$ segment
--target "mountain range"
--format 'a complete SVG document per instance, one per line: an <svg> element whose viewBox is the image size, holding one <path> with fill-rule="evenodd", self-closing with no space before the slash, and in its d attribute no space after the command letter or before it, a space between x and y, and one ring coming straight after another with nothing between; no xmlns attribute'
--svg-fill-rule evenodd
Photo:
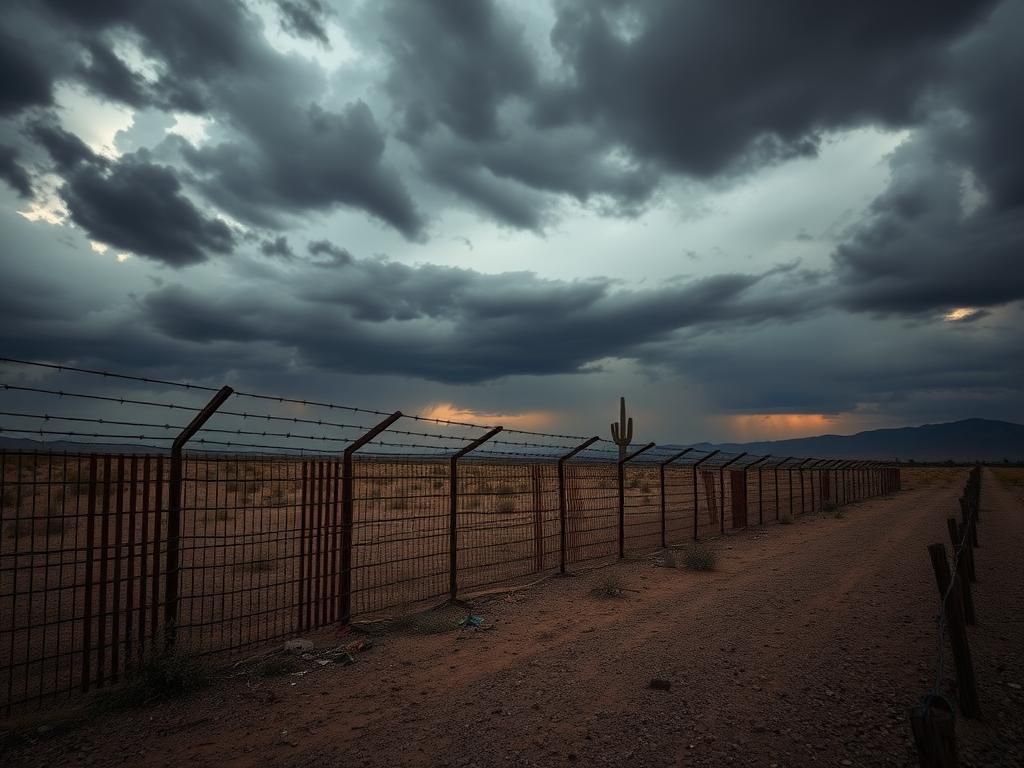
<svg viewBox="0 0 1024 768"><path fill-rule="evenodd" d="M959 462L972 461L1001 462L1006 459L1012 462L1024 461L1024 425L1004 421L972 418L953 422L907 427L870 430L850 435L826 435L792 439L743 443L700 444L696 447L733 452L742 451L759 455L888 460L938 462L950 460Z"/></svg>

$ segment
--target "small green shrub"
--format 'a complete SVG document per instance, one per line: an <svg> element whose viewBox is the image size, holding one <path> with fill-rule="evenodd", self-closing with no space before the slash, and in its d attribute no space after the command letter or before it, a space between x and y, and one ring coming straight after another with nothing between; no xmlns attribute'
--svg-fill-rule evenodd
<svg viewBox="0 0 1024 768"><path fill-rule="evenodd" d="M696 571L706 571L714 569L716 562L716 552L703 542L697 541L689 545L686 549L684 555L684 564L686 569Z"/></svg>
<svg viewBox="0 0 1024 768"><path fill-rule="evenodd" d="M625 588L625 583L622 575L615 571L607 571L599 576L592 591L595 596L611 598L612 597L620 597L624 594Z"/></svg>

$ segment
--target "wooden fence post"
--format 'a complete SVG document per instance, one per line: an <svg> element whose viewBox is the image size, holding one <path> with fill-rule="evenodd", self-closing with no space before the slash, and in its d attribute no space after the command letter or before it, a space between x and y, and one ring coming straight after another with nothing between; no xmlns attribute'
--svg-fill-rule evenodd
<svg viewBox="0 0 1024 768"><path fill-rule="evenodd" d="M964 530L963 526L958 524L955 518L947 518L947 525L951 540L951 544L956 564L955 575L959 577L959 582L961 589L965 620L968 625L975 625L976 621L972 594L970 588L970 582L968 574L970 570L969 561L971 546L965 546L957 557L957 550L963 538Z"/></svg>
<svg viewBox="0 0 1024 768"><path fill-rule="evenodd" d="M929 545L928 549L940 595L940 607L944 614L946 626L953 651L960 708L964 716L973 719L980 719L980 706L978 700L976 682L968 641L960 590L957 583L958 579L955 573L951 576L944 546L940 543ZM950 589L951 579L954 585Z"/></svg>
<svg viewBox="0 0 1024 768"><path fill-rule="evenodd" d="M955 714L952 706L943 696L928 693L910 712L911 727L919 758L920 768L957 768L958 763L955 734Z"/></svg>

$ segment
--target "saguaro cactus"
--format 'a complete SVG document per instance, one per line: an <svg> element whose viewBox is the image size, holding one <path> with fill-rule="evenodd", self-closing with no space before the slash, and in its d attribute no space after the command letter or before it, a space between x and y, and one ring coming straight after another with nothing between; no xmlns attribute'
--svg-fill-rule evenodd
<svg viewBox="0 0 1024 768"><path fill-rule="evenodd" d="M620 460L624 458L628 447L632 441L633 433L633 420L631 416L627 421L626 413L626 409L624 397L620 397L620 419L619 424L611 423L611 430L613 441L619 446L619 456Z"/></svg>

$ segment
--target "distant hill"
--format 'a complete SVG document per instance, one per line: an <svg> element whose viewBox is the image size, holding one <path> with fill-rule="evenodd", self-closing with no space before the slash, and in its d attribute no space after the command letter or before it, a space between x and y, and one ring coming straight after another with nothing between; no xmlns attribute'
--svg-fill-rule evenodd
<svg viewBox="0 0 1024 768"><path fill-rule="evenodd" d="M953 422L919 426L866 431L851 435L831 435L763 442L716 444L700 444L725 451L745 451L752 454L830 458L852 458L928 461L995 461L1024 461L1024 425L1001 421L974 418Z"/></svg>

